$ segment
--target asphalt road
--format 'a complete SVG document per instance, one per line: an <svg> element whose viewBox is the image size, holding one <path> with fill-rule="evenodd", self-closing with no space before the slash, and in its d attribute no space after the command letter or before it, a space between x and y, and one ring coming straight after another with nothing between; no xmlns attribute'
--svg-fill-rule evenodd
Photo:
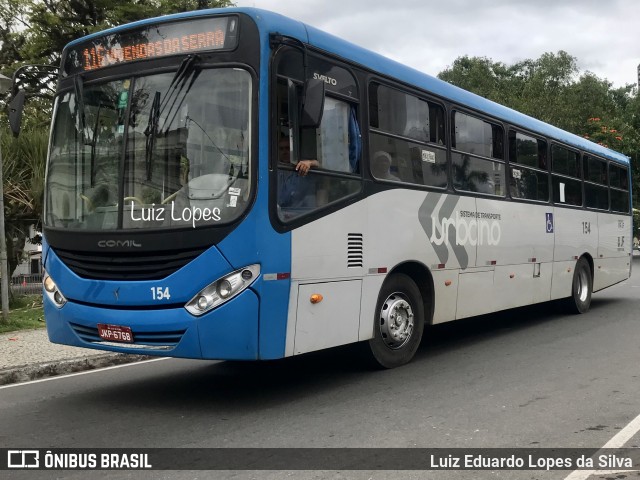
<svg viewBox="0 0 640 480"><path fill-rule="evenodd" d="M631 280L594 295L590 312L581 316L563 314L555 303L529 307L430 328L413 363L391 371L368 371L347 347L275 362L246 363L164 360L0 389L0 448L227 447L429 447L479 448L484 447L602 447L640 413L640 262L636 259ZM571 471L501 471L397 472L373 471L207 472L199 471L112 472L57 472L56 478L350 478L359 479L406 478L472 478L565 479ZM54 478L54 472L8 472L10 478ZM624 446L640 446L640 434L633 435ZM635 472L625 478L639 478Z"/></svg>

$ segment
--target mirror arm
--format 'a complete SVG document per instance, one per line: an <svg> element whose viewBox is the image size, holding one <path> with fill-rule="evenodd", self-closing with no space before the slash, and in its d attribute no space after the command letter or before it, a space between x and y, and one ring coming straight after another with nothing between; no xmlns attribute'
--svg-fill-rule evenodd
<svg viewBox="0 0 640 480"><path fill-rule="evenodd" d="M9 111L9 118L10 126L15 138L19 136L26 94L24 90L19 88L18 83L19 77L26 69L36 69L36 73L47 73L47 71L58 74L60 68L54 65L28 64L22 66L15 70L12 76L11 92L10 99L8 103Z"/></svg>

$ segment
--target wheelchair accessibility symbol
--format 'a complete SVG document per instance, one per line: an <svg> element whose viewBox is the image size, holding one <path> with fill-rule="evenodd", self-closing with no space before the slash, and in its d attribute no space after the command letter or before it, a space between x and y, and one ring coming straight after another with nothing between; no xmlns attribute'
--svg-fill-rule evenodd
<svg viewBox="0 0 640 480"><path fill-rule="evenodd" d="M549 233L553 233L554 231L554 226L553 213L546 213L546 232Z"/></svg>

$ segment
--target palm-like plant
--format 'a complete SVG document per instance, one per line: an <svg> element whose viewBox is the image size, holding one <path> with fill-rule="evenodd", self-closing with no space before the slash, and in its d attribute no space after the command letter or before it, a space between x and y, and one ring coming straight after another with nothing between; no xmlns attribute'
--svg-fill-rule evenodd
<svg viewBox="0 0 640 480"><path fill-rule="evenodd" d="M15 139L6 134L1 136L3 159L5 219L9 272L10 276L22 260L24 248L26 241L38 242L40 240L30 238L30 226L35 225L38 231L40 227L43 203L46 155L48 143L48 132L44 129L23 130L19 138Z"/></svg>

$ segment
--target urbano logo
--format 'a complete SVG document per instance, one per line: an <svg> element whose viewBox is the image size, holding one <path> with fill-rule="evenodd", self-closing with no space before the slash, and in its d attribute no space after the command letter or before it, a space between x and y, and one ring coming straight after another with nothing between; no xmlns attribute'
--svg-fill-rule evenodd
<svg viewBox="0 0 640 480"><path fill-rule="evenodd" d="M134 240L102 240L98 242L98 246L102 248L115 248L119 247L134 248L139 248L143 246Z"/></svg>
<svg viewBox="0 0 640 480"><path fill-rule="evenodd" d="M499 215L487 214L475 214L475 212L470 212L463 217L460 212L456 212L455 218L447 217L440 219L437 215L433 214L431 216L433 228L430 237L430 242L437 246L450 244L449 230L453 227L455 232L455 245L468 245L472 246L483 245L495 246L499 244L501 239L501 228L499 223L495 218L500 218Z"/></svg>
<svg viewBox="0 0 640 480"><path fill-rule="evenodd" d="M39 450L8 450L7 467L10 468L22 469L29 468L39 468Z"/></svg>

